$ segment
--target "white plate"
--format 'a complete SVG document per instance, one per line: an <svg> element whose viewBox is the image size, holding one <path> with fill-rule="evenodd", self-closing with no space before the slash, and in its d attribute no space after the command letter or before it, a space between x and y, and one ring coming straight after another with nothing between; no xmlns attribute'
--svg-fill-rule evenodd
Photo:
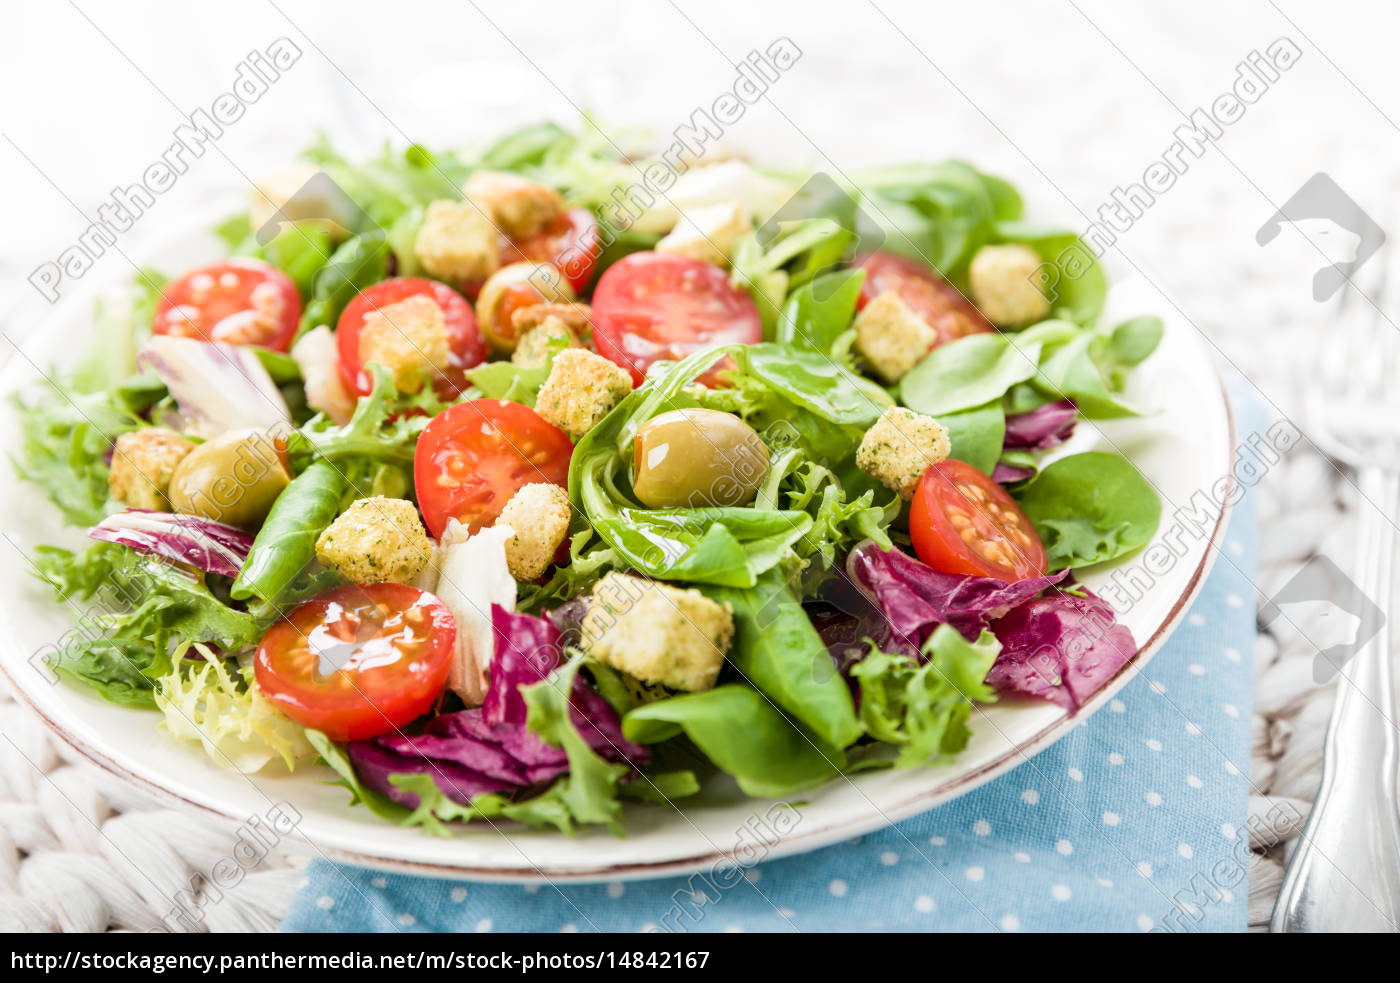
<svg viewBox="0 0 1400 983"><path fill-rule="evenodd" d="M472 824L443 839L384 823L364 809L349 807L345 789L321 784L330 772L308 766L293 776L248 777L222 770L196 746L176 742L158 730L159 715L109 704L92 694L49 680L37 656L72 629L73 617L29 574L23 554L40 543L81 543L80 533L62 527L59 515L35 487L11 479L0 496L8 539L0 566L0 664L18 697L30 705L64 741L101 766L178 805L219 815L239 823L288 802L301 816L297 832L318 855L368 866L445 876L520 882L641 878L693 871L731 854L746 862L811 850L879 828L967 792L1055 741L1072 725L1062 710L1045 703L998 704L975 714L972 743L953 763L925 769L869 773L839 779L801 796L795 809L746 798L734 788L713 789L676 807L628 805L626 839L596 829L575 837L505 825ZM1171 529L1174 509L1231 472L1233 439L1229 410L1209 356L1191 326L1171 318L1171 305L1140 282L1115 288L1105 318L1156 312L1168 320L1162 347L1136 372L1130 397L1139 405L1158 408L1156 415L1094 427L1084 423L1064 452L1114 448L1130 457L1164 496L1164 520L1159 540ZM1081 718L1101 708L1161 645L1204 580L1224 518L1222 508L1212 505L1203 519L1201 535L1184 537L1186 552L1164 573L1154 573L1148 594L1119 615L1143 647L1130 666L1082 708ZM0 372L0 393L33 388L41 367L70 364L91 330L91 291L61 305ZM204 234L181 237L141 264L176 271L220 256L218 245ZM20 442L11 409L0 417L0 453L16 455ZM1113 570L1100 570L1085 578L1091 588L1106 583ZM115 255L107 260L112 276L125 275Z"/></svg>

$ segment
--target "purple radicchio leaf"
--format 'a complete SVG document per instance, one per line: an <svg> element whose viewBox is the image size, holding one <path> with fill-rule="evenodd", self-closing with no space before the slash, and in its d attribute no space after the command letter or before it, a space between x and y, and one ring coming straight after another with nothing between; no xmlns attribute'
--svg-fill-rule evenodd
<svg viewBox="0 0 1400 983"><path fill-rule="evenodd" d="M1045 450L1065 442L1073 433L1078 412L1076 405L1071 400L1066 399L1042 405L1028 412L1007 417L1004 444L1005 449Z"/></svg>
<svg viewBox="0 0 1400 983"><path fill-rule="evenodd" d="M1079 585L1074 593L1055 592L1027 601L1011 610L991 625L1003 648L985 680L1001 693L1037 697L1062 706L1073 716L1084 702L1118 673L1136 654L1137 646L1128 627L1116 623L1112 607Z"/></svg>
<svg viewBox="0 0 1400 983"><path fill-rule="evenodd" d="M429 774L445 796L462 805L487 792L510 793L546 784L569 770L565 752L546 743L527 727L528 709L520 688L542 682L561 662L560 629L548 619L507 611L498 605L491 606L496 645L491 664L491 682L482 706L431 718L419 735L392 734L349 744L350 759L363 783L410 808L417 808L419 798L389 781L394 774ZM648 749L624 740L617 712L579 675L571 692L570 721L589 746L606 760L640 766L650 761Z"/></svg>
<svg viewBox="0 0 1400 983"><path fill-rule="evenodd" d="M970 641L975 640L983 629L1015 607L1065 578L1069 571L1013 582L937 571L896 549L884 551L868 540L858 545L847 558L847 573L854 584L883 615L889 630L889 639L874 639L886 651L901 651L914 657L927 639L940 624L949 624Z"/></svg>
<svg viewBox="0 0 1400 983"><path fill-rule="evenodd" d="M1000 484L1009 484L1032 477L1036 472L1035 467L1025 467L1010 465L998 461L991 475L992 480Z"/></svg>
<svg viewBox="0 0 1400 983"><path fill-rule="evenodd" d="M116 543L175 562L195 567L205 572L233 578L237 576L253 545L253 537L243 530L215 521L193 516L141 509L130 509L107 517L87 531L87 535L94 540Z"/></svg>

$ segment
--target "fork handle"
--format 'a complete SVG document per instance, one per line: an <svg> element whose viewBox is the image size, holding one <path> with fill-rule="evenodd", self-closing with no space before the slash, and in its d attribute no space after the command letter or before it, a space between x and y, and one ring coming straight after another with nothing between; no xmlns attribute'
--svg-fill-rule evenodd
<svg viewBox="0 0 1400 983"><path fill-rule="evenodd" d="M1291 860L1271 919L1271 932L1400 932L1400 814L1397 810L1397 722L1390 664L1389 625L1386 621L1343 668L1325 740L1321 787ZM1396 537L1392 517L1400 497L1400 474L1367 467L1358 474L1361 502L1358 584L1362 594L1387 611L1390 606Z"/></svg>

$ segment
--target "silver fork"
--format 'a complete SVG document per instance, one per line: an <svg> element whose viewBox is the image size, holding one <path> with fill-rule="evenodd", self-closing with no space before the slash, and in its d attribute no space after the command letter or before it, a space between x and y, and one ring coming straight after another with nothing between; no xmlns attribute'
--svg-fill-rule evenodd
<svg viewBox="0 0 1400 983"><path fill-rule="evenodd" d="M1400 806L1397 799L1397 719L1391 672L1390 627L1387 619L1342 668L1325 741L1322 784L1289 865L1269 926L1273 932L1400 932ZM1377 312L1378 307L1400 324L1400 247L1393 240L1360 271L1369 274L1366 290L1351 282L1343 286L1337 333L1326 341L1318 380L1309 388L1305 412L1313 438L1326 453L1356 470L1360 512L1356 588L1384 611L1390 609L1396 535L1396 511L1400 498L1400 421L1389 410L1391 392L1400 386L1400 329Z"/></svg>

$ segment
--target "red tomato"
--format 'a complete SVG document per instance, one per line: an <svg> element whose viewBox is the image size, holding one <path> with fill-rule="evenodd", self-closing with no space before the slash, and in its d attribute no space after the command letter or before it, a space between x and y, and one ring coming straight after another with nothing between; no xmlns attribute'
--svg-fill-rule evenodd
<svg viewBox="0 0 1400 983"><path fill-rule="evenodd" d="M411 586L394 583L342 586L303 603L267 631L258 648L254 664L257 685L275 706L295 722L322 731L335 741L363 740L400 729L428 711L445 686L455 645L456 625L450 610L436 597Z"/></svg>
<svg viewBox="0 0 1400 983"><path fill-rule="evenodd" d="M427 295L442 308L448 337L449 366L433 387L443 398L453 398L468 387L465 370L483 362L486 350L471 305L457 292L445 284L429 279L403 277L387 279L362 291L347 306L337 322L336 333L342 379L351 391L364 396L372 390L372 376L365 371L359 353L359 337L367 316L388 306L416 295Z"/></svg>
<svg viewBox="0 0 1400 983"><path fill-rule="evenodd" d="M153 333L237 344L258 345L279 351L287 350L297 329L301 313L301 303L295 284L280 270L260 260L239 258L194 270L167 286L157 307L152 326Z"/></svg>
<svg viewBox="0 0 1400 983"><path fill-rule="evenodd" d="M526 484L546 482L566 487L573 445L568 436L524 405L495 399L476 399L453 405L432 419L419 437L414 460L415 490L428 529L435 538L441 535L451 517L459 519L473 533L494 520L517 490Z"/></svg>
<svg viewBox="0 0 1400 983"><path fill-rule="evenodd" d="M591 281L595 264L602 247L595 218L588 209L573 209L562 213L540 232L504 245L501 251L501 266L524 261L552 263L559 268L576 293L582 293Z"/></svg>
<svg viewBox="0 0 1400 983"><path fill-rule="evenodd" d="M935 346L972 334L993 332L995 328L975 306L954 287L929 268L914 260L890 253L875 252L855 258L852 268L865 269L867 274L858 299L858 309L886 290L894 290L927 323L937 331Z"/></svg>
<svg viewBox="0 0 1400 983"><path fill-rule="evenodd" d="M593 305L594 338L598 352L631 372L635 385L642 383L647 367L658 360L677 360L711 346L730 343L755 344L763 339L759 314L750 295L732 285L727 274L716 266L690 258L652 252L638 252L623 258L602 274L594 290ZM700 380L710 382L713 372Z"/></svg>
<svg viewBox="0 0 1400 983"><path fill-rule="evenodd" d="M910 507L910 533L916 553L923 562L939 571L1015 581L1044 575L1048 556L1031 522L1004 489L970 464L950 459L931 466L920 481Z"/></svg>

